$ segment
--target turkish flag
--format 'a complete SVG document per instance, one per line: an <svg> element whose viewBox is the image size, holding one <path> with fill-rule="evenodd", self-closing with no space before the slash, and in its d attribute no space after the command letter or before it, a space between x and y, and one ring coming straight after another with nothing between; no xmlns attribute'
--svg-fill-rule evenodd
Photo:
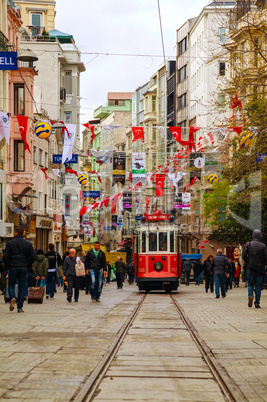
<svg viewBox="0 0 267 402"><path fill-rule="evenodd" d="M116 194L113 198L111 208L111 214L114 214L116 210L116 206L117 202L118 199L121 194L122 193L120 193Z"/></svg>
<svg viewBox="0 0 267 402"><path fill-rule="evenodd" d="M96 135L94 131L95 131L95 126L93 125L87 124L83 124L83 126L84 126L89 129L90 129L91 133L92 133L90 143L92 143L96 137Z"/></svg>
<svg viewBox="0 0 267 402"><path fill-rule="evenodd" d="M79 212L79 216L81 216L86 213L86 212L88 208L88 206L83 206L80 210Z"/></svg>
<svg viewBox="0 0 267 402"><path fill-rule="evenodd" d="M48 169L49 168L41 168L41 170L45 175L45 180L49 179L52 180L52 178L48 177L47 173L46 173Z"/></svg>
<svg viewBox="0 0 267 402"><path fill-rule="evenodd" d="M139 138L144 144L144 128L142 127L132 127L133 137L132 143L133 142L134 142L138 140Z"/></svg>
<svg viewBox="0 0 267 402"><path fill-rule="evenodd" d="M239 135L240 135L240 134L242 130L243 126L238 126L240 127L229 127L227 128L231 129Z"/></svg>
<svg viewBox="0 0 267 402"><path fill-rule="evenodd" d="M31 151L28 143L26 138L27 132L28 116L16 115L18 122L19 126L20 134L25 145L24 146L24 153L26 149L27 150L31 153Z"/></svg>
<svg viewBox="0 0 267 402"><path fill-rule="evenodd" d="M156 196L164 196L164 184L166 176L166 173L156 174L156 193L155 191Z"/></svg>

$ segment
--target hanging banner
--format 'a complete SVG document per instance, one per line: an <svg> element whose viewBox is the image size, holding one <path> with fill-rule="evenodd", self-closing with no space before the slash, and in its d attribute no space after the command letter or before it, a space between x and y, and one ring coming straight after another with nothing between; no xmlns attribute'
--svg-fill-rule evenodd
<svg viewBox="0 0 267 402"><path fill-rule="evenodd" d="M182 193L177 193L179 194L175 194L174 199L174 201L173 208L176 209L182 208Z"/></svg>
<svg viewBox="0 0 267 402"><path fill-rule="evenodd" d="M72 151L75 139L76 129L76 125L74 124L67 124L65 125L67 130L64 131L64 143L62 157L62 164L64 164L68 158L70 160L72 157Z"/></svg>
<svg viewBox="0 0 267 402"><path fill-rule="evenodd" d="M132 175L138 176L143 175L145 175L145 152L141 152L139 153L133 152L132 155Z"/></svg>
<svg viewBox="0 0 267 402"><path fill-rule="evenodd" d="M182 193L182 209L185 210L190 210L190 208L191 194L189 193Z"/></svg>
<svg viewBox="0 0 267 402"><path fill-rule="evenodd" d="M123 195L123 209L131 210L132 208L132 192L124 192Z"/></svg>
<svg viewBox="0 0 267 402"><path fill-rule="evenodd" d="M9 145L10 137L10 119L6 112L0 112L0 139L1 141L4 137Z"/></svg>
<svg viewBox="0 0 267 402"><path fill-rule="evenodd" d="M113 155L113 186L117 183L121 183L123 186L125 183L125 179L126 171L125 167L126 163L126 153L124 152L114 152Z"/></svg>
<svg viewBox="0 0 267 402"><path fill-rule="evenodd" d="M112 215L111 218L111 226L113 230L117 230L117 215Z"/></svg>
<svg viewBox="0 0 267 402"><path fill-rule="evenodd" d="M118 229L122 229L123 225L123 215L117 215L117 225Z"/></svg>
<svg viewBox="0 0 267 402"><path fill-rule="evenodd" d="M200 181L201 179L201 169L204 165L202 155L202 153L197 152L199 153L191 153L190 156L190 182L192 181L194 177L197 177Z"/></svg>

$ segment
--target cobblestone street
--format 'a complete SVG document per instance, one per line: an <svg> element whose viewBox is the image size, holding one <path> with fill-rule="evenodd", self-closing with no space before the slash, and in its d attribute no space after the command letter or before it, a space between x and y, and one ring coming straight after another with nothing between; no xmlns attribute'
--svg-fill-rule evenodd
<svg viewBox="0 0 267 402"><path fill-rule="evenodd" d="M99 362L124 322L140 301L142 296L135 285L125 284L123 290L117 290L114 283L104 287L101 303L91 302L89 297L81 291L79 303L67 303L65 294L59 289L55 300L45 300L42 305L24 304L25 314L19 314L9 311L9 305L4 303L2 298L0 306L1 319L0 340L0 382L1 386L0 396L1 400L54 401L70 401ZM198 287L191 284L188 288L182 285L174 296L215 357L250 401L267 400L267 291L262 291L262 309L247 308L247 290L243 287L231 290L225 299L215 299L214 294L205 293L203 284ZM157 305L159 315L166 312L166 307L160 311L161 307L160 298L169 297L164 294L154 293L152 299ZM141 348L144 340L144 333L138 341L136 334L132 343L133 353ZM200 396L195 398L205 400L205 384L203 380L197 387ZM111 392L107 399L119 400L116 389L110 387ZM132 400L143 400L135 387L131 392ZM177 340L173 334L173 350L168 356L175 356ZM157 400L165 400L160 394L160 387L156 387ZM160 334L170 343L170 332ZM166 400L177 400L173 388L173 399ZM145 388L146 378L141 380ZM176 364L174 358L171 364ZM184 399L188 399L185 392Z"/></svg>

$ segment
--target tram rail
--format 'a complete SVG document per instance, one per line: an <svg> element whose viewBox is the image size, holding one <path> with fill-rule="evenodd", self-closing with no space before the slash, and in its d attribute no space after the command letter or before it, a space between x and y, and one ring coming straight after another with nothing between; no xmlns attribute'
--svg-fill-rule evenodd
<svg viewBox="0 0 267 402"><path fill-rule="evenodd" d="M211 374L218 385L226 401L232 402L233 401L249 401L240 389L214 356L212 352L200 336L198 332L173 295L169 295L191 337L199 350ZM110 367L126 336L132 324L136 318L146 298L149 298L149 294L144 294L142 298L135 309L121 328L108 350L81 389L71 400L75 402L84 402L93 401L102 380Z"/></svg>

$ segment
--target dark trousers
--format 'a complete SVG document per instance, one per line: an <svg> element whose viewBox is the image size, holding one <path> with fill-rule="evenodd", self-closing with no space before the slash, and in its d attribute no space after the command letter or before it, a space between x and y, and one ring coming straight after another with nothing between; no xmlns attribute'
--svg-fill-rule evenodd
<svg viewBox="0 0 267 402"><path fill-rule="evenodd" d="M56 282L56 272L48 272L46 282L46 295L50 296L52 298L54 297Z"/></svg>
<svg viewBox="0 0 267 402"><path fill-rule="evenodd" d="M74 289L74 300L77 300L78 302L79 294L79 289L80 281L81 277L74 276L72 275L68 275L67 278L68 283L67 296L68 298L72 298L73 292L73 287Z"/></svg>
<svg viewBox="0 0 267 402"><path fill-rule="evenodd" d="M123 272L116 272L117 287L120 288L124 287L123 286L123 282L124 274Z"/></svg>
<svg viewBox="0 0 267 402"><path fill-rule="evenodd" d="M10 269L9 272L9 293L11 301L15 296L15 286L18 280L18 295L17 306L20 310L23 306L26 289L27 279L27 273L28 273L26 268L17 268L15 269Z"/></svg>
<svg viewBox="0 0 267 402"><path fill-rule="evenodd" d="M210 292L214 292L214 286L213 275L209 274L205 274L205 288L207 293L210 288Z"/></svg>
<svg viewBox="0 0 267 402"><path fill-rule="evenodd" d="M85 280L85 293L88 294L90 293L90 275L87 275L86 273Z"/></svg>
<svg viewBox="0 0 267 402"><path fill-rule="evenodd" d="M129 284L132 284L134 281L134 273L130 273L128 274L129 276Z"/></svg>

